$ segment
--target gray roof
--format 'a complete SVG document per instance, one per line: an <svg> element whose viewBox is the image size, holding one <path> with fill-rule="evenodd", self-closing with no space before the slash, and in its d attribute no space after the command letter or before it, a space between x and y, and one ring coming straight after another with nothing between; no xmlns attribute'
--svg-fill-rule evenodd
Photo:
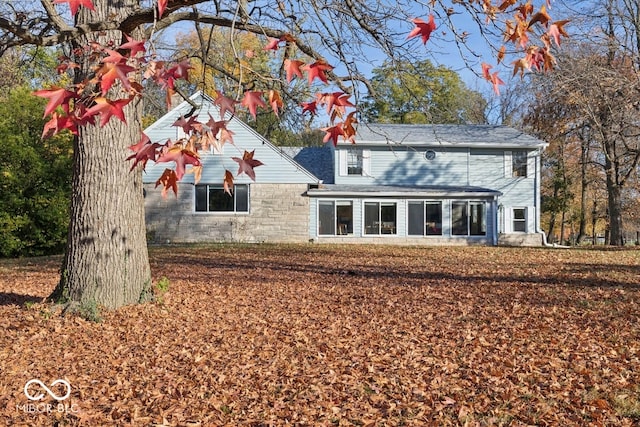
<svg viewBox="0 0 640 427"><path fill-rule="evenodd" d="M317 188L308 189L307 193L309 196L320 197L347 197L351 196L372 197L464 197L491 197L503 195L500 191L473 186L410 186L360 185L326 185L322 184Z"/></svg>
<svg viewBox="0 0 640 427"><path fill-rule="evenodd" d="M306 170L310 172L325 184L334 184L333 148L330 144L326 144L318 147L280 147L281 151L289 156Z"/></svg>
<svg viewBox="0 0 640 427"><path fill-rule="evenodd" d="M421 125L399 124L360 124L355 138L356 144L367 145L378 145L395 144L429 146L444 146L498 148L527 148L531 149L547 147L547 143L512 127L493 125ZM339 146L350 142L340 141Z"/></svg>

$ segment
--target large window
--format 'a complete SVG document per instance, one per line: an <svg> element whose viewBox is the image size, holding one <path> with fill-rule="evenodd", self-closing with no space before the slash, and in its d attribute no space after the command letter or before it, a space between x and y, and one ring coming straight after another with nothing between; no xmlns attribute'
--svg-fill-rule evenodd
<svg viewBox="0 0 640 427"><path fill-rule="evenodd" d="M520 151L512 151L512 177L527 177L527 164L528 160L527 151L522 150Z"/></svg>
<svg viewBox="0 0 640 427"><path fill-rule="evenodd" d="M222 185L196 185L195 190L195 212L243 212L245 213L249 211L249 186L245 184L234 185L233 194L231 195L225 192Z"/></svg>
<svg viewBox="0 0 640 427"><path fill-rule="evenodd" d="M408 235L442 235L442 202L422 201L410 201L408 204Z"/></svg>
<svg viewBox="0 0 640 427"><path fill-rule="evenodd" d="M389 234L396 234L396 228L397 224L396 215L396 202L365 202L364 207L364 233L368 235Z"/></svg>
<svg viewBox="0 0 640 427"><path fill-rule="evenodd" d="M452 235L461 235L482 236L486 235L486 204L483 202L470 202L463 201L459 202L452 202L451 208L452 222Z"/></svg>
<svg viewBox="0 0 640 427"><path fill-rule="evenodd" d="M351 201L326 201L320 200L318 206L318 235L344 235L353 234L353 205Z"/></svg>
<svg viewBox="0 0 640 427"><path fill-rule="evenodd" d="M527 232L527 223L526 208L513 208L513 214L512 221L513 219L512 228L513 232Z"/></svg>

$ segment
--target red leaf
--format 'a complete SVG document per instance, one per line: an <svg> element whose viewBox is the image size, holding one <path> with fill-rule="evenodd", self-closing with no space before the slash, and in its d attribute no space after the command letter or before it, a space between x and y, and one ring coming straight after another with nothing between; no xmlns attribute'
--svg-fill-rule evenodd
<svg viewBox="0 0 640 427"><path fill-rule="evenodd" d="M131 90L131 84L127 76L127 74L135 70L135 68L123 63L116 63L106 62L97 73L97 76L100 80L102 94L105 95L112 86L117 78L120 80L123 86L127 91Z"/></svg>
<svg viewBox="0 0 640 427"><path fill-rule="evenodd" d="M143 132L140 141L136 144L129 147L130 151L131 150L135 152L125 160L135 159L135 160L130 170L132 170L136 167L138 163L142 163L142 169L144 169L148 160L156 161L158 150L161 146L161 145L157 143L151 143L150 138L145 134Z"/></svg>
<svg viewBox="0 0 640 427"><path fill-rule="evenodd" d="M323 60L319 60L311 64L303 65L302 69L308 72L308 83L311 84L315 78L317 78L326 84L328 81L325 71L330 71L334 68Z"/></svg>
<svg viewBox="0 0 640 427"><path fill-rule="evenodd" d="M48 98L50 100L45 108L43 117L45 117L53 112L58 106L62 106L63 109L68 115L69 111L69 100L77 97L76 93L63 88L59 88L55 87L50 89L34 91L33 94L40 97Z"/></svg>
<svg viewBox="0 0 640 427"><path fill-rule="evenodd" d="M407 39L410 39L419 35L420 35L424 45L429 39L431 34L436 28L435 22L433 14L430 14L428 23L419 18L416 18L412 21L416 26L408 35Z"/></svg>
<svg viewBox="0 0 640 427"><path fill-rule="evenodd" d="M278 44L279 44L281 40L279 39L270 38L268 43L267 44L264 48L264 50L274 50L274 51L278 49Z"/></svg>
<svg viewBox="0 0 640 427"><path fill-rule="evenodd" d="M304 112L308 111L313 115L317 114L317 104L316 100L311 102L305 102L301 103L302 108L302 112L304 115Z"/></svg>
<svg viewBox="0 0 640 427"><path fill-rule="evenodd" d="M241 105L249 109L249 111L255 120L256 117L256 110L258 106L265 108L267 106L262 98L263 92L259 91L246 91L242 100Z"/></svg>
<svg viewBox="0 0 640 427"><path fill-rule="evenodd" d="M287 82L290 83L294 77L302 78L303 76L302 72L300 67L304 65L305 63L299 60L295 60L285 59L284 66L286 73Z"/></svg>
<svg viewBox="0 0 640 427"><path fill-rule="evenodd" d="M344 136L344 132L342 128L342 123L339 123L334 126L321 129L326 132L326 134L323 139L324 144L325 143L331 140L335 148L337 145L339 136Z"/></svg>
<svg viewBox="0 0 640 427"><path fill-rule="evenodd" d="M125 35L127 42L120 45L119 49L128 49L130 52L130 57L135 57L138 52L146 53L146 49L144 45L146 41L138 41L127 35Z"/></svg>
<svg viewBox="0 0 640 427"><path fill-rule="evenodd" d="M220 115L221 119L224 119L227 111L230 111L233 116L235 113L235 105L239 102L226 96L221 92L216 90L217 97L214 101L214 105L218 106L220 109Z"/></svg>
<svg viewBox="0 0 640 427"><path fill-rule="evenodd" d="M127 58L122 55L118 52L111 49L105 49L105 50L109 55L101 60L102 63L112 63L117 64L126 63Z"/></svg>
<svg viewBox="0 0 640 427"><path fill-rule="evenodd" d="M233 191L233 187L234 181L233 175L229 170L225 170L225 173L223 183L223 187L225 192L231 195Z"/></svg>
<svg viewBox="0 0 640 427"><path fill-rule="evenodd" d="M91 10L95 10L92 0L54 0L54 4L68 3L71 10L72 15L75 16L80 5L81 6L85 7Z"/></svg>
<svg viewBox="0 0 640 427"><path fill-rule="evenodd" d="M200 166L201 163L197 154L187 149L183 149L178 145L168 149L159 156L155 161L159 163L164 162L170 162L172 161L176 163L175 172L178 180L181 180L185 173L186 165Z"/></svg>
<svg viewBox="0 0 640 427"><path fill-rule="evenodd" d="M195 116L191 116L187 121L184 117L185 116L180 116L180 118L173 123L172 126L179 127L181 127L186 134L190 133L196 128L199 123L197 121Z"/></svg>
<svg viewBox="0 0 640 427"><path fill-rule="evenodd" d="M255 173L254 168L264 164L258 160L253 159L254 154L255 150L250 152L245 150L242 159L237 157L232 157L232 159L238 163L239 167L237 175L241 175L242 173L246 173L251 179L255 181Z"/></svg>
<svg viewBox="0 0 640 427"><path fill-rule="evenodd" d="M548 33L551 39L553 39L556 45L560 47L560 36L568 37L568 33L564 30L563 26L569 22L568 20L564 20L560 21L555 21L549 28Z"/></svg>
<svg viewBox="0 0 640 427"><path fill-rule="evenodd" d="M158 11L159 17L163 17L161 16L163 15L165 10L168 3L168 0L158 0Z"/></svg>
<svg viewBox="0 0 640 427"><path fill-rule="evenodd" d="M283 101L278 91L271 90L270 89L268 97L269 103L273 110L277 117L279 113L279 109L283 107Z"/></svg>
<svg viewBox="0 0 640 427"><path fill-rule="evenodd" d="M83 119L100 114L101 116L100 127L104 127L113 115L123 122L126 123L126 118L125 120L123 109L131 100L131 98L123 99L112 101L103 97L98 97L94 100L95 104L86 111L83 116Z"/></svg>
<svg viewBox="0 0 640 427"><path fill-rule="evenodd" d="M43 139L56 134L65 129L68 129L72 134L77 135L78 133L76 125L70 117L66 116L60 116L57 112L53 112L50 120L44 125L43 130L41 137Z"/></svg>
<svg viewBox="0 0 640 427"><path fill-rule="evenodd" d="M163 185L162 193L162 197L166 199L168 189L172 189L175 195L177 196L177 182L178 180L175 171L167 168L156 182L155 188L156 187L161 184Z"/></svg>

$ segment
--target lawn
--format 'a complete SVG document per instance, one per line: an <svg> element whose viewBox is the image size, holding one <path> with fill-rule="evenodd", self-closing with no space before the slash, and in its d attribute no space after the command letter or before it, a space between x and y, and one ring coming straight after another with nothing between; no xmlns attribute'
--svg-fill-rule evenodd
<svg viewBox="0 0 640 427"><path fill-rule="evenodd" d="M408 248L379 246L258 245L252 246L222 246L161 248L151 250L153 275L159 285L157 301L110 312L86 306L85 318L102 318L98 323L75 316L63 316L41 301L55 286L60 258L0 260L0 419L9 425L164 426L281 426L409 426L640 425L640 251L491 248ZM63 379L70 383L70 396L58 404L37 382L28 388L30 395L43 394L42 400L30 402L25 395L25 383L37 378L60 398L68 388L54 380Z"/></svg>

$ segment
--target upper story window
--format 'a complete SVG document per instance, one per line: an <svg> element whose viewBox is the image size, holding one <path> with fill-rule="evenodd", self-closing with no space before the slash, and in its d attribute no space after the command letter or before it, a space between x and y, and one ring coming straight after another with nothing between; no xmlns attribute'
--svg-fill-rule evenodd
<svg viewBox="0 0 640 427"><path fill-rule="evenodd" d="M370 176L370 164L371 150L361 148L351 147L338 150L339 158L339 176L349 176L353 177L362 176Z"/></svg>
<svg viewBox="0 0 640 427"><path fill-rule="evenodd" d="M363 149L356 149L352 148L347 151L347 175L363 175Z"/></svg>
<svg viewBox="0 0 640 427"><path fill-rule="evenodd" d="M234 185L233 194L226 193L222 185L195 185L195 212L238 212L247 213L249 210L249 186L245 184L240 184Z"/></svg>
<svg viewBox="0 0 640 427"><path fill-rule="evenodd" d="M513 151L511 154L512 166L512 177L527 177L527 166L528 158L527 151L521 150L517 151Z"/></svg>

